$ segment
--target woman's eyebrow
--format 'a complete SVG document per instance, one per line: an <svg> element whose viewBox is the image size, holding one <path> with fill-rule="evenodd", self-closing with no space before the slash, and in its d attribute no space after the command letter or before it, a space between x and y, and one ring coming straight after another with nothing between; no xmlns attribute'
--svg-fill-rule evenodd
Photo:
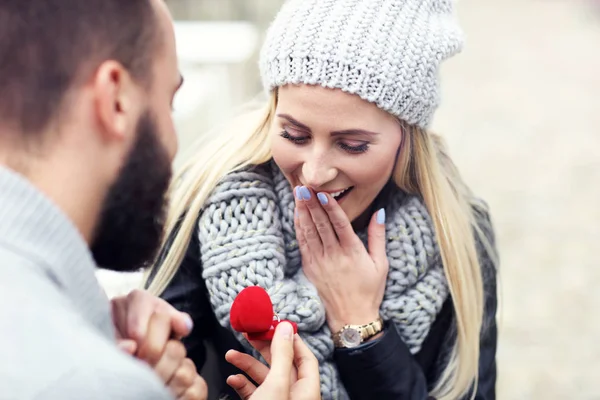
<svg viewBox="0 0 600 400"><path fill-rule="evenodd" d="M376 136L380 133L365 130L361 129L348 129L346 130L335 131L331 132L331 136L350 135L359 135ZM301 129L309 132L312 130L308 126L298 121L291 116L287 114L277 114L277 116L288 121L288 122Z"/></svg>
<svg viewBox="0 0 600 400"><path fill-rule="evenodd" d="M379 133L360 129L348 129L350 130L335 131L331 133L332 136L347 135L361 135L376 136L380 134Z"/></svg>
<svg viewBox="0 0 600 400"><path fill-rule="evenodd" d="M277 116L281 118L286 120L299 128L310 132L311 130L309 127L304 124L303 124L287 114L277 114Z"/></svg>

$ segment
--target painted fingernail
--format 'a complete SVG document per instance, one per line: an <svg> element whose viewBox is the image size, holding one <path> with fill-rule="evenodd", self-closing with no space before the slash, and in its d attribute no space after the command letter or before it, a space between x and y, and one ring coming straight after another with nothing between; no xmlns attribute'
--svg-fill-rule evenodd
<svg viewBox="0 0 600 400"><path fill-rule="evenodd" d="M295 214L294 212L296 219L298 217L299 213L298 214L298 209L295 209Z"/></svg>
<svg viewBox="0 0 600 400"><path fill-rule="evenodd" d="M378 224L384 224L385 222L386 217L385 213L385 209L381 208L377 213L376 218Z"/></svg>
<svg viewBox="0 0 600 400"><path fill-rule="evenodd" d="M309 200L311 199L311 195L310 191L307 187L303 186L299 190L303 200Z"/></svg>
<svg viewBox="0 0 600 400"><path fill-rule="evenodd" d="M294 193L297 200L302 200L302 197L300 191L300 186L297 186L296 188L295 186Z"/></svg>
<svg viewBox="0 0 600 400"><path fill-rule="evenodd" d="M319 200L322 205L327 205L328 203L328 199L326 194L322 193L318 193L317 196Z"/></svg>
<svg viewBox="0 0 600 400"><path fill-rule="evenodd" d="M292 340L293 334L294 334L292 325L288 322L283 321L285 322L282 322L277 326L276 333L282 337L287 340Z"/></svg>

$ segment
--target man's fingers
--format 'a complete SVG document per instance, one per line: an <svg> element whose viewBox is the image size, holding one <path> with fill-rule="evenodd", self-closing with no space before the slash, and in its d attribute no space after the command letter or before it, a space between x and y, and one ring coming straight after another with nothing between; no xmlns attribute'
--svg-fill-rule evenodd
<svg viewBox="0 0 600 400"><path fill-rule="evenodd" d="M181 366L186 356L186 350L181 342L174 340L169 340L166 345L163 353L160 359L156 364L154 370L161 380L167 384L172 381L176 373ZM188 386L192 383L189 381ZM194 368L194 374L195 372L195 366Z"/></svg>
<svg viewBox="0 0 600 400"><path fill-rule="evenodd" d="M202 377L197 374L192 386L188 388L184 394L177 399L179 400L206 400L208 397L208 388L206 383Z"/></svg>
<svg viewBox="0 0 600 400"><path fill-rule="evenodd" d="M179 397L183 396L195 383L198 376L196 368L193 362L188 358L179 361L178 366L167 385L170 391L174 396Z"/></svg>
<svg viewBox="0 0 600 400"><path fill-rule="evenodd" d="M225 357L228 362L244 372L259 385L263 383L269 372L269 368L251 356L234 350L231 350L226 353Z"/></svg>
<svg viewBox="0 0 600 400"><path fill-rule="evenodd" d="M271 363L271 341L264 341L250 340L248 339L249 343L259 352L266 362L270 365Z"/></svg>
<svg viewBox="0 0 600 400"><path fill-rule="evenodd" d="M168 314L154 312L150 318L146 335L138 347L137 357L147 362L153 367L156 365L161 358L171 334L171 318Z"/></svg>
<svg viewBox="0 0 600 400"><path fill-rule="evenodd" d="M154 312L158 312L172 316L171 325L174 337L179 338L185 337L191 332L192 326L192 321L189 315L178 311L167 302L149 293L149 292L137 289L132 291L124 298L119 299L120 308L119 323L126 326L119 329L125 332L127 338L133 339L139 342L145 338L150 318Z"/></svg>
<svg viewBox="0 0 600 400"><path fill-rule="evenodd" d="M296 365L298 372L298 379L306 379L313 383L316 387L320 387L320 377L318 360L302 340L299 335L296 334L294 338L294 364Z"/></svg>
<svg viewBox="0 0 600 400"><path fill-rule="evenodd" d="M121 323L125 325L120 327L126 337L141 342L145 337L147 332L149 320L155 309L155 302L149 293L136 289L126 296L118 300L121 311Z"/></svg>
<svg viewBox="0 0 600 400"><path fill-rule="evenodd" d="M172 320L171 325L174 337L178 339L182 339L190 334L193 328L193 323L191 317L186 313L181 312L177 310L167 302L157 297L156 311L164 313L171 315Z"/></svg>
<svg viewBox="0 0 600 400"><path fill-rule="evenodd" d="M265 381L271 387L276 388L276 387L289 389L292 369L293 369L294 353L293 344L294 334L292 325L284 321L277 325L271 346L271 366L270 371Z"/></svg>
<svg viewBox="0 0 600 400"><path fill-rule="evenodd" d="M229 376L226 382L230 386L236 391L241 400L248 400L253 394L256 390L256 386L249 381L243 374Z"/></svg>
<svg viewBox="0 0 600 400"><path fill-rule="evenodd" d="M132 356L136 353L137 349L137 344L134 340L128 339L121 339L117 340L117 345L119 349Z"/></svg>
<svg viewBox="0 0 600 400"><path fill-rule="evenodd" d="M120 338L126 338L133 339L129 334L128 330L127 321L127 300L126 296L112 298L110 302L111 304L111 313L113 324L115 328L117 337Z"/></svg>

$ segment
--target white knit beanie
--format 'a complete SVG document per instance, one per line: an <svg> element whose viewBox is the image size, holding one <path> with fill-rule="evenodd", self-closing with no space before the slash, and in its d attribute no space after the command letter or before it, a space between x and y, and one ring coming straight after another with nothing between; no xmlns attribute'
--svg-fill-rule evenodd
<svg viewBox="0 0 600 400"><path fill-rule="evenodd" d="M439 67L442 61L462 50L462 32L455 17L452 0L287 0L269 29L260 56L260 66L263 83L267 91L288 84L310 84L339 89L355 94L407 122L424 128L428 126L439 103Z"/></svg>

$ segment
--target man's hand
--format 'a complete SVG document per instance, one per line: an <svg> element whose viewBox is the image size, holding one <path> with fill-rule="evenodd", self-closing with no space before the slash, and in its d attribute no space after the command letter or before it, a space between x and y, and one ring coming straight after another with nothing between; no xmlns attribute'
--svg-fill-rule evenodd
<svg viewBox="0 0 600 400"><path fill-rule="evenodd" d="M194 364L186 355L185 346L178 339L169 339L171 316L156 311L149 319L146 331L146 336L139 346L138 351L130 351L133 347L123 346L124 341L120 341L120 347L127 352L150 365L177 400L207 400L208 390L205 381L198 374Z"/></svg>
<svg viewBox="0 0 600 400"><path fill-rule="evenodd" d="M113 323L117 334L118 344L123 350L130 354L135 354L141 342L146 336L149 320L153 313L159 312L170 316L169 326L173 332L169 335L178 338L186 337L191 332L193 325L192 321L189 315L178 311L167 302L153 295L148 292L135 289L126 296L116 297L111 300Z"/></svg>
<svg viewBox="0 0 600 400"><path fill-rule="evenodd" d="M249 355L232 350L226 354L227 361L243 371L259 384L258 388L243 375L230 376L226 381L238 394L242 400L316 400L321 399L320 392L320 379L317 359L303 342L298 335L294 336L291 324L282 321L277 327L270 349L270 369ZM296 371L297 381L292 381L293 371Z"/></svg>
<svg viewBox="0 0 600 400"><path fill-rule="evenodd" d="M186 357L186 351L179 339L186 336L191 332L192 326L191 318L186 314L180 312L163 300L141 290L134 290L129 295L112 299L113 322L117 333L118 346L124 351L149 364L177 399L184 400L204 400L208 397L206 383L197 373L194 363Z"/></svg>

